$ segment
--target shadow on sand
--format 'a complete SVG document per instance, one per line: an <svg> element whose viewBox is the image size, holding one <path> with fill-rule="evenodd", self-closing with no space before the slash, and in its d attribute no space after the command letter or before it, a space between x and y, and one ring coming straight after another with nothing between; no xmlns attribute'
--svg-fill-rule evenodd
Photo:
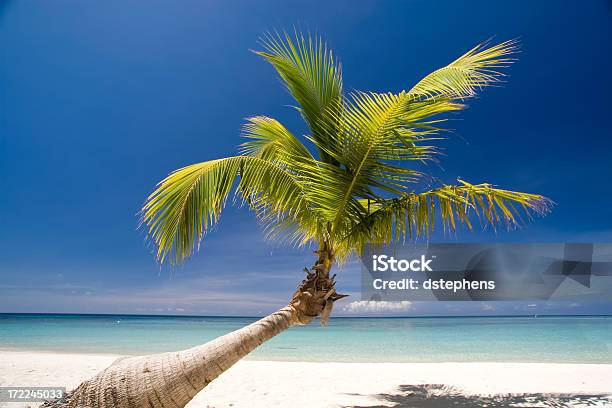
<svg viewBox="0 0 612 408"><path fill-rule="evenodd" d="M401 385L396 394L382 394L370 395L382 403L378 406L367 406L367 408L447 408L489 407L493 408L504 407L552 407L556 408L565 407L612 407L612 396L604 394L518 394L489 396L467 395L461 394L456 388L437 384L425 384L421 385ZM365 406L353 406L345 408L365 408Z"/></svg>

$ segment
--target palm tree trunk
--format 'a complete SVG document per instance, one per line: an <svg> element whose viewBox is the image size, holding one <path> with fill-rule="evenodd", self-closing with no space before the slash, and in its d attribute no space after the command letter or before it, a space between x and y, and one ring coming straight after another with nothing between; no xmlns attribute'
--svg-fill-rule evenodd
<svg viewBox="0 0 612 408"><path fill-rule="evenodd" d="M74 392L66 406L71 407L105 408L122 407L138 408L142 407L171 408L184 407L194 396L222 373L258 346L286 329L299 323L294 307L288 306L245 327L220 337L205 344L181 351L121 359L91 379L82 383Z"/></svg>
<svg viewBox="0 0 612 408"><path fill-rule="evenodd" d="M333 302L345 296L335 293L333 277L329 279L329 270L331 262L327 253L319 255L319 259L311 270L306 269L307 277L298 287L289 305L245 327L220 337L205 344L181 351L119 359L109 367L94 377L82 383L66 399L42 405L47 407L66 408L182 408L199 392L222 373L261 344L292 326L308 324L315 317L321 315L323 324L329 315ZM323 257L326 261L321 263Z"/></svg>

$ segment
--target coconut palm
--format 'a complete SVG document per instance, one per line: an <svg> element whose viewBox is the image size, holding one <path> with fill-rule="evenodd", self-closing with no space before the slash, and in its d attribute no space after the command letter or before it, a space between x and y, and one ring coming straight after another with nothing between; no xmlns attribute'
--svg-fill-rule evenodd
<svg viewBox="0 0 612 408"><path fill-rule="evenodd" d="M441 134L446 114L464 109L464 103L484 87L498 83L503 75L498 70L511 64L516 45L514 41L476 46L448 65L429 74L410 89L398 93L344 92L340 64L322 39L297 34L293 37L282 34L265 36L262 51L257 53L273 66L296 103L297 110L308 126L309 134L302 138L297 136L275 119L265 116L248 117L244 126L244 141L238 155L190 165L175 171L162 181L147 199L142 210L142 223L155 246L158 263L176 265L190 257L197 249L206 233L216 224L231 193L247 204L262 223L268 238L300 246L315 246L315 261L286 306L259 321L200 346L183 351L123 359L80 386L70 400L71 406L108 407L182 407L215 378L262 343L292 326L307 324L317 316L325 324L336 301L345 296L336 292L332 266L362 252L366 245L381 245L429 235L436 219L444 229L454 231L462 224L470 230L475 219L484 225L517 225L522 215L545 214L551 204L544 196L500 189L488 183L473 184L459 179L456 184L421 190L427 177L422 164L435 160L439 152L435 145Z"/></svg>

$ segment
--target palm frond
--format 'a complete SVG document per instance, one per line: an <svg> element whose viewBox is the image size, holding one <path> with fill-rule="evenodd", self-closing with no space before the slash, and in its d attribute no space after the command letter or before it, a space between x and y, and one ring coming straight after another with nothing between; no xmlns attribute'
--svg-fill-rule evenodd
<svg viewBox="0 0 612 408"><path fill-rule="evenodd" d="M287 34L268 35L261 40L265 51L256 52L266 59L277 71L290 93L299 105L298 109L311 130L313 138L324 145L332 144L336 132L330 129L331 122L324 117L329 113L338 113L341 108L342 96L342 78L340 65L334 57L331 51L320 37L305 36L296 32L293 39ZM329 159L325 152L320 151L321 156L324 161ZM327 126L322 126L323 122L327 122Z"/></svg>
<svg viewBox="0 0 612 408"><path fill-rule="evenodd" d="M429 161L436 153L436 149L429 142L433 141L440 130L435 126L439 120L434 116L447 112L462 109L463 105L444 100L421 101L406 93L396 94L354 93L350 101L346 103L341 119L342 143L343 148L341 152L329 152L342 166L341 180L337 180L337 191L328 193L336 195L332 225L335 232L344 230L363 216L362 208L357 201L361 198L375 197L374 189L380 189L393 194L403 194L409 185L419 179L422 173L396 164L409 160ZM338 172L332 172L324 178L331 181Z"/></svg>
<svg viewBox="0 0 612 408"><path fill-rule="evenodd" d="M275 216L295 219L309 215L308 206L301 184L292 175L273 163L258 158L245 156L235 156L191 165L175 171L158 184L157 188L148 198L141 211L142 218L141 223L145 225L149 237L157 247L156 258L161 264L169 258L171 264L178 264L188 258L199 245L204 234L217 223L230 192L238 176L240 180L235 191L257 211L257 215L261 217Z"/></svg>
<svg viewBox="0 0 612 408"><path fill-rule="evenodd" d="M509 55L516 50L516 42L508 41L494 46L480 45L472 49L449 65L430 74L408 92L379 94L359 92L351 95L350 101L346 102L339 118L342 150L328 150L329 154L346 168L351 175L351 180L344 190L338 202L338 209L333 222L334 230L343 230L342 223L347 227L358 218L362 218L362 211L356 203L360 198L367 198L372 188L379 188L395 194L403 195L402 189L415 180L415 172L404 173L401 166L391 165L387 161L430 160L437 150L431 145L424 146L420 143L431 141L440 130L436 125L443 120L435 116L440 114L465 108L454 100L475 96L476 90L499 80L500 74L495 69L508 65L512 60ZM351 214L351 209L358 210Z"/></svg>
<svg viewBox="0 0 612 408"><path fill-rule="evenodd" d="M245 155L256 157L273 162L280 163L290 168L293 163L297 160L301 161L314 159L309 150L303 145L301 141L297 138L279 122L275 119L264 116L255 116L247 119L247 123L243 126L243 136L250 140L241 145L241 153Z"/></svg>
<svg viewBox="0 0 612 408"><path fill-rule="evenodd" d="M544 215L552 208L553 202L540 195L494 188L491 184L485 183L476 185L460 180L458 185L447 185L425 192L407 194L401 197L371 203L362 201L362 206L366 206L369 214L361 223L354 226L350 233L345 236L342 247L345 252L358 251L366 244L384 245L398 240L413 239L422 236L427 238L434 229L436 220L440 221L444 230L455 231L461 224L470 229L474 228L470 217L478 219L483 227L489 225L495 228L502 223L509 228L521 224L523 217L531 218L533 214Z"/></svg>
<svg viewBox="0 0 612 408"><path fill-rule="evenodd" d="M475 96L478 90L491 84L499 82L503 76L498 70L511 64L515 60L510 56L517 51L518 43L514 39L492 46L481 44L473 48L450 64L429 74L414 86L408 93L417 97L426 99L435 98L463 99Z"/></svg>

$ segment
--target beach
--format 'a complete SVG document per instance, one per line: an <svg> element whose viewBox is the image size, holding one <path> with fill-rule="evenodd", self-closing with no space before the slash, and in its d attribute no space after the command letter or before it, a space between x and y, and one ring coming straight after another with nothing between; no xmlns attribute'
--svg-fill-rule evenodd
<svg viewBox="0 0 612 408"><path fill-rule="evenodd" d="M223 374L195 397L188 408L208 408L243 407L247 408L282 407L355 407L400 406L405 403L423 400L443 406L459 401L473 402L477 406L480 401L494 400L491 396L526 395L540 399L573 397L577 404L590 400L596 406L610 406L612 399L599 395L612 393L612 364L503 363L343 363L260 361L245 360L240 362ZM0 351L0 386L66 386L69 390L113 362L120 355L21 351ZM3 407L26 407L34 404L4 403Z"/></svg>
<svg viewBox="0 0 612 408"><path fill-rule="evenodd" d="M413 407L531 406L612 406L612 317L591 317L399 318L334 318L325 329L315 324L293 328L266 342L211 383L189 403L189 408L263 407ZM93 315L0 315L0 386L64 386L69 390L108 366L119 357L186 349L213 339L252 322L256 318L159 316ZM24 408L27 404L0 404L2 408Z"/></svg>

